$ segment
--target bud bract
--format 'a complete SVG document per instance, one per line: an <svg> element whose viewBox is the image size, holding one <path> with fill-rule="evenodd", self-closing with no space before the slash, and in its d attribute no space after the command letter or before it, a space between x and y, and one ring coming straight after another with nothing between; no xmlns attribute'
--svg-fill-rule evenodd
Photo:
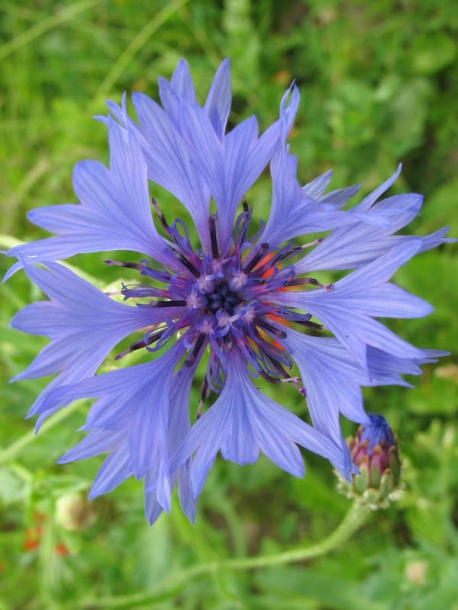
<svg viewBox="0 0 458 610"><path fill-rule="evenodd" d="M369 414L369 421L358 428L356 435L347 440L353 462L360 469L360 474L353 474L351 484L341 479L340 489L350 497L357 498L362 502L368 504L372 509L385 508L391 500L397 499L402 488L400 479L401 471L401 463L399 458L397 438L382 415Z"/></svg>

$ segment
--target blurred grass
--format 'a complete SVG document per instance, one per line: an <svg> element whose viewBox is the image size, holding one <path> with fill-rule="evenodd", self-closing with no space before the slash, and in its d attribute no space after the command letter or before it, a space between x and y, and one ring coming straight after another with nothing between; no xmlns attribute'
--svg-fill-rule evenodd
<svg viewBox="0 0 458 610"><path fill-rule="evenodd" d="M458 16L455 0L353 1L195 0L89 0L80 2L41 0L21 4L4 0L0 8L0 150L1 234L32 240L42 234L25 220L27 209L74 200L70 178L73 164L83 158L108 159L104 126L91 120L91 114L105 114L104 97L119 101L123 92L142 91L157 96L157 75L169 77L179 57L187 57L201 100L222 57L231 56L234 98L231 125L255 111L264 130L277 116L280 97L294 78L301 89L301 103L290 146L299 159L300 176L303 182L334 166L336 187L363 180L365 193L390 175L400 160L405 165L395 191L417 191L427 195L424 210L412 231L426 233L448 224L458 232L456 163L458 158L458 73L457 50ZM116 607L133 608L133 600L116 605L115 597L141 593L188 565L250 553L271 552L322 539L340 520L349 503L335 492L335 479L326 462L307 454L308 472L304 480L293 479L264 460L243 468L219 460L209 477L201 498L195 527L188 524L177 506L151 529L144 523L141 486L130 480L108 496L83 506L72 531L63 526L58 511L60 498L76 492L83 498L96 470L96 460L57 468L53 461L77 441L86 408L84 402L49 432L45 431L0 467L0 608L9 610L76 609L88 598ZM154 608L219 609L305 609L386 608L392 610L457 610L458 461L456 435L458 364L453 356L437 365L428 365L415 390L380 388L366 391L367 409L385 414L398 433L406 463L406 491L397 506L378 514L345 548L306 565L285 567L254 573L221 573L195 579L174 595L154 602ZM45 341L5 328L16 310L40 295L19 273L2 287L0 357L3 448L19 443L34 425L22 419L45 381L10 384L6 381L29 363ZM452 350L458 339L455 245L419 256L398 274L400 284L434 303L437 309L430 319L398 323L395 331L420 346ZM253 188L249 198L258 219L266 215L270 194L266 177ZM99 256L81 257L85 271L102 281ZM290 401L280 388L277 401ZM1 272L7 269L8 260L0 259ZM140 601L136 607L153 607Z"/></svg>

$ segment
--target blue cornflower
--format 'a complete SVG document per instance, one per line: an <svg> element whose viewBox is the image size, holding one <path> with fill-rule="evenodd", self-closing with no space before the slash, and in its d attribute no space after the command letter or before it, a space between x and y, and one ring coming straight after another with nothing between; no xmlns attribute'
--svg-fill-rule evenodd
<svg viewBox="0 0 458 610"><path fill-rule="evenodd" d="M415 193L379 199L395 180L400 170L350 210L342 209L359 188L354 186L324 194L332 175L329 171L301 189L296 177L296 160L285 145L299 102L299 91L293 85L281 101L279 119L259 138L257 121L253 116L225 134L231 99L229 64L226 59L218 69L203 108L198 104L186 62L180 61L170 82L158 80L162 107L142 93L132 97L140 125L128 118L125 105L108 104L112 115L101 119L109 128L110 168L92 160L77 163L72 178L78 202L33 210L28 219L56 235L13 248L5 254L18 259L6 276L23 267L28 276L50 299L29 305L17 313L10 325L22 331L47 336L52 340L16 380L58 374L39 396L28 413L43 419L78 398L95 398L83 429L89 434L60 459L61 463L108 453L91 489L91 497L108 492L130 475L144 481L147 520L151 523L170 506L170 491L176 483L185 515L193 520L196 499L219 450L224 458L242 464L254 462L261 451L284 470L300 477L305 471L298 444L327 458L347 480L355 470L339 426L340 413L356 423L370 424L363 407L361 387L405 383L400 374L420 374L419 365L443 354L407 344L374 318L379 316L412 318L430 314L431 305L388 282L396 270L416 254L446 241L444 230L426 237L393 235L417 215L423 198ZM79 253L125 249L134 253L129 261L107 260L106 264L138 271L138 283L119 286L120 303L56 262ZM307 401L312 427L262 393L252 381L290 382ZM252 210L243 197L269 163L272 180L272 203L269 217L256 233L251 230ZM196 246L180 218L170 223L154 198L151 210L148 181L168 190L182 203L194 222L199 242ZM115 358L143 349L152 355L148 362L95 375L110 350L138 329L143 333ZM205 371L195 418L190 416L190 389L198 365L203 364ZM331 269L351 271L333 284L323 285L313 273ZM296 244L293 239L306 233L316 234L309 243ZM290 373L295 361L299 375ZM155 213L162 235L152 220Z"/></svg>

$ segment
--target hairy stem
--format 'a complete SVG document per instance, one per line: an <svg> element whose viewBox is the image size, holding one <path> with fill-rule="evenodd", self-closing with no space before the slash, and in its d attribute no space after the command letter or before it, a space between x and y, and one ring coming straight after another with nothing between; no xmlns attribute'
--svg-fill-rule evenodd
<svg viewBox="0 0 458 610"><path fill-rule="evenodd" d="M349 539L367 520L372 510L367 506L355 501L342 521L338 526L328 537L314 545L276 554L209 562L205 563L180 571L167 580L146 592L125 596L87 599L82 602L79 608L88 609L92 607L103 608L132 608L136 606L165 600L179 594L190 580L201 575L215 573L219 571L257 569L307 560L321 556L336 548Z"/></svg>

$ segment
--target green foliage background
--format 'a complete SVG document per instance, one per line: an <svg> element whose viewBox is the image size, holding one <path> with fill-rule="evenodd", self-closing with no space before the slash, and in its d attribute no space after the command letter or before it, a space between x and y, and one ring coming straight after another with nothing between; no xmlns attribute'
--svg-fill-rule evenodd
<svg viewBox="0 0 458 610"><path fill-rule="evenodd" d="M334 166L334 188L358 182L366 193L392 173L400 160L405 166L393 192L417 191L426 194L425 209L410 231L425 234L448 224L458 236L458 137L458 13L455 0L347 0L169 0L36 0L24 3L4 0L0 7L0 147L1 249L43 235L24 218L32 207L74 201L70 178L73 164L83 158L108 159L105 128L90 116L105 113L104 98L119 100L123 91L141 90L157 96L157 75L169 77L179 57L186 56L202 100L217 66L226 55L232 58L234 103L231 123L256 112L263 130L275 119L283 92L294 78L301 89L301 103L291 140L303 183ZM8 385L8 379L25 368L46 341L6 328L16 310L41 295L20 273L2 287L0 351L1 388L0 517L0 610L132 608L328 610L458 610L458 458L456 440L458 364L455 355L427 368L414 389L382 388L366 392L367 410L384 413L398 434L405 464L405 493L389 510L380 512L344 547L310 563L250 571L215 571L182 581L180 570L205 562L260 553L273 553L318 541L338 525L350 503L338 494L329 463L308 454L306 479L296 480L264 460L243 468L218 459L202 494L194 527L187 522L176 505L150 529L144 520L140 484L130 480L110 494L87 505L84 500L97 468L96 460L56 467L54 460L77 441L88 405L82 402L58 415L34 438L32 422L22 420L46 379ZM428 319L393 323L397 333L420 346L453 350L458 338L458 264L455 244L419 256L396 275L398 283L432 302L437 309ZM253 188L249 198L258 219L266 216L270 194L267 175ZM101 257L92 254L77 261L100 287L115 279L105 275ZM274 396L304 416L296 398L281 387ZM2 273L10 261L0 260Z"/></svg>

